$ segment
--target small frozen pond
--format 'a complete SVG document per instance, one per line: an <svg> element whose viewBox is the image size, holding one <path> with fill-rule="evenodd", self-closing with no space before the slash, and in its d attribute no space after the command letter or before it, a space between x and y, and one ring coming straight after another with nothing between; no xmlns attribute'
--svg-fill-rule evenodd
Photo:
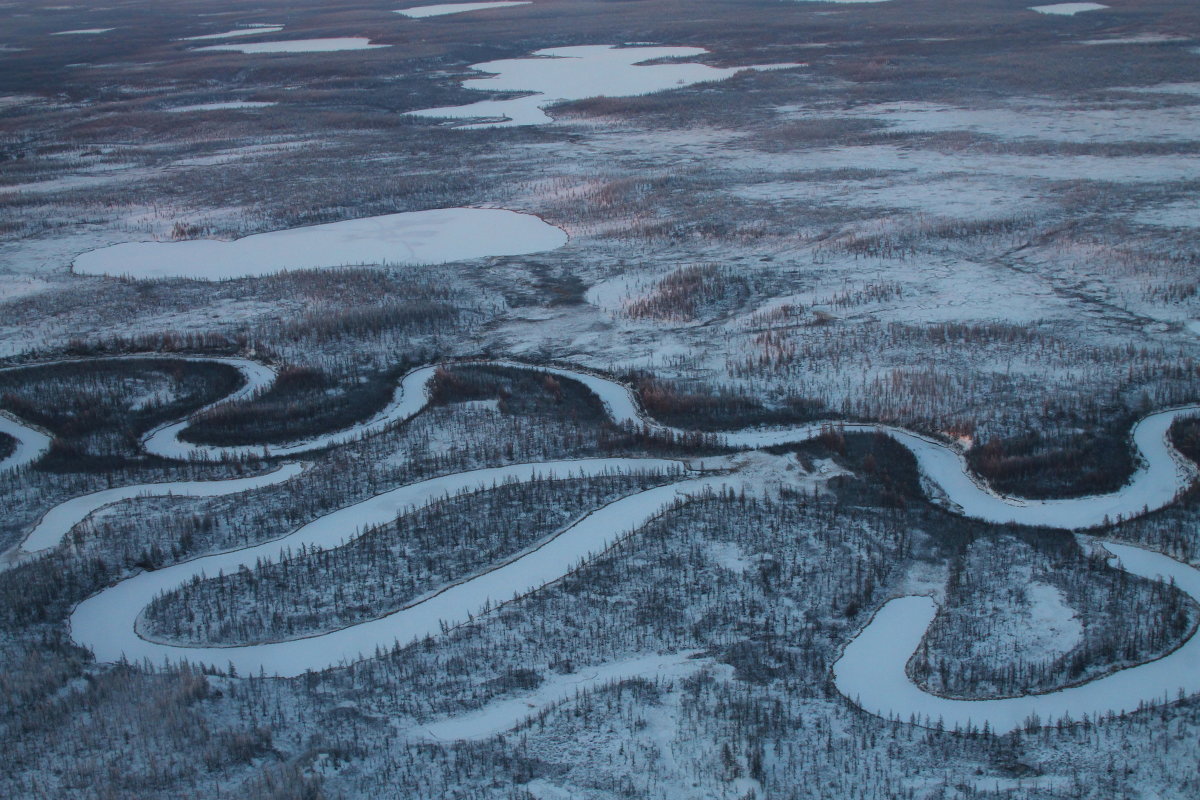
<svg viewBox="0 0 1200 800"><path fill-rule="evenodd" d="M219 33L186 37L181 40L186 41L197 41L223 39L260 34L268 34L280 32L284 29L284 25L255 25Z"/></svg>
<svg viewBox="0 0 1200 800"><path fill-rule="evenodd" d="M1078 13L1096 10L1106 9L1108 6L1102 4L1090 2L1075 2L1073 3L1063 3L1031 7L1028 9L1038 13L1051 15L1072 16Z"/></svg>
<svg viewBox="0 0 1200 800"><path fill-rule="evenodd" d="M341 37L258 43L215 45L197 48L196 51L228 51L249 54L300 53L317 52L329 52L374 49L392 46L385 44L371 44L369 38L355 37Z"/></svg>
<svg viewBox="0 0 1200 800"><path fill-rule="evenodd" d="M166 112L174 113L245 109L255 109L276 106L276 102L232 101L228 102L218 102L181 106L165 109Z"/></svg>
<svg viewBox="0 0 1200 800"><path fill-rule="evenodd" d="M463 81L464 88L486 91L531 92L528 96L504 100L485 100L467 105L436 108L407 112L412 115L448 119L489 120L461 127L476 128L546 124L553 121L542 109L556 103L593 97L628 97L680 88L698 83L725 80L744 70L786 69L801 65L785 64L722 68L694 63L645 64L649 61L671 58L695 57L709 52L702 48L667 46L620 47L609 45L588 45L545 49L534 52L531 57L473 64L470 68L493 76Z"/></svg>
<svg viewBox="0 0 1200 800"><path fill-rule="evenodd" d="M395 13L412 18L423 18L448 15L486 9L491 9L532 4L532 0L496 0L492 2L483 2L440 4L396 10Z"/></svg>
<svg viewBox="0 0 1200 800"><path fill-rule="evenodd" d="M267 275L292 270L380 264L439 264L491 256L523 255L555 249L567 243L565 232L533 215L500 209L450 208L378 216L253 235L232 241L204 240L123 243L83 253L73 262L73 270L80 275L126 276L138 279L181 278L216 280Z"/></svg>

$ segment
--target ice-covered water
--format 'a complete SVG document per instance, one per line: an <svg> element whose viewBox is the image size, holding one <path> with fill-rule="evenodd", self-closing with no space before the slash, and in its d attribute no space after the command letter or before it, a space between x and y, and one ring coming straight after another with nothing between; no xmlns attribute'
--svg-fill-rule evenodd
<svg viewBox="0 0 1200 800"><path fill-rule="evenodd" d="M120 244L80 254L72 264L76 274L122 276L144 279L173 278L216 280L267 275L289 270L384 264L395 265L439 264L491 256L522 255L554 249L567 243L566 233L535 216L501 209L451 208L393 214L257 234L233 241L191 240L176 242L140 242Z"/></svg>

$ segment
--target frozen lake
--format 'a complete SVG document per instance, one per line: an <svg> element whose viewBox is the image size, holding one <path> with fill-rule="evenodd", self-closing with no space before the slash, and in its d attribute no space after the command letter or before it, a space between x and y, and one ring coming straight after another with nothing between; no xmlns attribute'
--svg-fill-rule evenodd
<svg viewBox="0 0 1200 800"><path fill-rule="evenodd" d="M1030 10L1043 14L1053 15L1070 16L1083 12L1104 9L1109 7L1102 4L1090 2L1074 2L1072 3L1064 3L1045 5L1030 7Z"/></svg>
<svg viewBox="0 0 1200 800"><path fill-rule="evenodd" d="M229 51L247 54L311 53L374 49L392 46L385 44L371 44L369 39L358 37L341 37L257 43L215 45L195 48L197 52L206 51Z"/></svg>
<svg viewBox="0 0 1200 800"><path fill-rule="evenodd" d="M532 0L496 0L492 2L456 3L421 6L397 10L393 13L412 18L424 18L448 15L488 9L494 9L532 4Z"/></svg>
<svg viewBox="0 0 1200 800"><path fill-rule="evenodd" d="M634 96L680 88L704 82L725 80L745 70L788 69L799 65L785 64L719 68L696 63L645 64L649 61L671 58L692 58L709 52L702 48L667 46L618 47L611 45L591 45L543 49L525 58L500 60L472 65L471 69L493 75L463 82L465 88L484 91L529 92L528 96L504 100L485 100L470 104L405 112L412 115L448 119L483 120L462 127L475 128L547 124L553 121L542 109L556 103L593 97L617 97Z"/></svg>
<svg viewBox="0 0 1200 800"><path fill-rule="evenodd" d="M182 41L199 41L232 38L251 35L277 33L284 29L284 25L259 25L255 26L249 26L219 33L187 37L183 37Z"/></svg>
<svg viewBox="0 0 1200 800"><path fill-rule="evenodd" d="M73 263L74 272L83 275L126 276L139 279L172 278L216 280L267 275L291 270L386 264L395 265L439 264L493 256L523 255L555 249L567 243L566 233L532 215L500 209L452 208L385 215L252 235L232 241L200 240L124 243L80 254Z"/></svg>

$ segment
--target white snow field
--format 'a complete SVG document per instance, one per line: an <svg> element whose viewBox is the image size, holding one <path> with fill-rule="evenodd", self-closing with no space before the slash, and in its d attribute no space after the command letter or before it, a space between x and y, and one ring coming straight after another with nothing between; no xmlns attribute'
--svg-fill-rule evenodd
<svg viewBox="0 0 1200 800"><path fill-rule="evenodd" d="M1108 8L1108 6L1102 4L1090 2L1074 2L1070 3L1062 3L1029 7L1029 9L1038 13L1050 15L1072 16L1078 13Z"/></svg>
<svg viewBox="0 0 1200 800"><path fill-rule="evenodd" d="M319 53L382 48L392 46L387 44L371 44L369 38L355 37L336 37L315 39L257 43L216 45L194 48L197 52L216 51L240 52L246 54L309 53Z"/></svg>
<svg viewBox="0 0 1200 800"><path fill-rule="evenodd" d="M472 70L494 74L490 77L464 80L464 88L486 91L529 92L528 96L505 100L485 100L466 105L410 111L410 115L448 119L478 120L463 128L481 128L546 124L554 121L542 109L556 103L599 96L614 97L635 96L684 87L697 83L725 80L742 71L784 69L802 66L798 64L784 64L723 68L694 63L675 63L646 65L647 61L671 58L696 57L709 51L696 47L660 46L619 47L614 45L587 45L542 49L525 58L500 60L471 65Z"/></svg>
<svg viewBox="0 0 1200 800"><path fill-rule="evenodd" d="M177 278L217 280L268 275L290 270L385 264L430 265L494 256L523 255L555 249L567 243L567 233L535 216L502 209L470 208L449 208L385 215L251 235L234 241L201 240L123 243L83 253L72 262L76 274L127 277L138 279Z"/></svg>
<svg viewBox="0 0 1200 800"><path fill-rule="evenodd" d="M282 483L301 473L307 465L300 463L289 463L260 475L222 480L162 482L119 487L73 498L50 509L17 547L0 557L0 570L8 569L39 553L56 547L74 527L99 510L123 501L140 498L159 497L213 497L239 493Z"/></svg>
<svg viewBox="0 0 1200 800"><path fill-rule="evenodd" d="M720 486L722 477L696 478L638 493L593 511L545 542L468 579L431 592L401 610L381 618L318 636L263 644L229 647L180 647L144 639L136 631L136 620L142 609L160 593L173 590L196 575L210 575L253 567L259 558L278 556L282 547L327 549L354 538L370 526L391 522L406 510L415 510L463 491L483 491L511 480L528 481L540 476L583 477L641 470L683 471L683 463L664 459L602 458L513 465L444 476L404 486L326 515L280 539L249 548L211 556L136 575L78 604L70 619L72 636L102 661L149 658L156 663L186 661L222 666L230 663L240 672L293 676L370 657L377 649L441 634L445 625L459 625L477 614L558 579L639 528L686 492L693 493Z"/></svg>
<svg viewBox="0 0 1200 800"><path fill-rule="evenodd" d="M479 10L492 9L533 4L531 0L495 0L491 2L478 2L439 4L401 9L393 12L411 18L424 18L469 12Z"/></svg>
<svg viewBox="0 0 1200 800"><path fill-rule="evenodd" d="M1143 210L1134 214L1133 219L1138 223L1162 227L1183 228L1200 228L1200 199L1188 199L1167 204L1156 208Z"/></svg>
<svg viewBox="0 0 1200 800"><path fill-rule="evenodd" d="M171 113L200 112L204 111L250 109L256 109L270 107L278 104L274 102L245 101L230 101L226 102L218 102L180 106L164 109L164 111Z"/></svg>
<svg viewBox="0 0 1200 800"><path fill-rule="evenodd" d="M1162 658L1118 671L1092 681L1054 692L990 700L956 700L924 692L909 679L904 669L936 613L936 605L929 596L909 596L891 600L879 610L861 633L848 645L834 668L835 684L841 693L869 712L906 721L916 717L921 724L980 729L986 725L993 733L1003 733L1040 724L1051 724L1065 717L1079 722L1085 715L1093 720L1108 713L1123 714L1200 692L1200 637L1193 635L1180 647ZM1195 600L1200 600L1200 571L1161 554L1133 546L1106 542L1102 545L1116 557L1124 570L1138 576L1173 583Z"/></svg>
<svg viewBox="0 0 1200 800"><path fill-rule="evenodd" d="M180 41L200 41L232 38L260 34L267 34L278 33L284 29L284 25L253 25L219 33L187 37L183 37Z"/></svg>

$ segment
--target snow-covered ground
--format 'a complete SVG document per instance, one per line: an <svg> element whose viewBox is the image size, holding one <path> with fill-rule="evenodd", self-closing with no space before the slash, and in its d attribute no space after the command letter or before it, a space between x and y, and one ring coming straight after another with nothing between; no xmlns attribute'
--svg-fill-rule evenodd
<svg viewBox="0 0 1200 800"><path fill-rule="evenodd" d="M618 47L613 44L551 48L537 51L527 58L501 60L471 65L472 70L495 74L491 77L463 81L464 88L484 91L529 92L528 96L504 100L486 100L462 106L445 107L406 112L413 115L448 119L489 120L461 127L476 128L546 124L554 120L542 109L556 103L601 96L612 97L634 96L669 90L703 82L725 80L744 70L785 69L801 65L785 64L722 68L693 63L646 64L645 62L671 58L693 58L708 52L701 47Z"/></svg>
<svg viewBox="0 0 1200 800"><path fill-rule="evenodd" d="M695 651L666 655L655 654L581 668L575 672L550 678L541 683L535 691L510 700L497 701L477 711L433 722L408 732L410 737L435 741L479 741L511 730L526 721L586 691L592 691L618 682L635 678L658 679L683 678L714 663L708 658L699 658Z"/></svg>
<svg viewBox="0 0 1200 800"><path fill-rule="evenodd" d="M368 38L356 37L333 37L326 38L257 43L216 45L194 48L198 52L214 52L219 51L240 52L246 54L314 53L375 49L392 46L387 44L372 44Z"/></svg>
<svg viewBox="0 0 1200 800"><path fill-rule="evenodd" d="M1200 139L1200 107L1187 105L1140 111L1133 115L1127 108L1084 107L1070 108L1048 105L1031 98L1026 106L1012 105L992 109L971 108L935 103L899 102L862 105L846 109L780 108L789 118L818 119L825 115L882 122L896 130L915 132L969 131L1009 139L1035 139L1065 142L1118 142L1193 141Z"/></svg>
<svg viewBox="0 0 1200 800"><path fill-rule="evenodd" d="M174 113L242 109L257 109L275 106L277 102L241 101L228 101L179 106L163 109L168 112Z"/></svg>
<svg viewBox="0 0 1200 800"><path fill-rule="evenodd" d="M1155 208L1151 208L1140 211L1133 215L1133 219L1138 223L1163 227L1186 228L1200 228L1200 199L1189 199L1166 204Z"/></svg>
<svg viewBox="0 0 1200 800"><path fill-rule="evenodd" d="M138 278L183 278L213 280L267 275L289 270L384 264L438 264L492 256L529 254L553 249L566 244L566 233L534 216L501 209L453 208L393 214L258 234L229 242L206 240L127 243L80 254L72 266L77 274L123 276Z"/></svg>
<svg viewBox="0 0 1200 800"><path fill-rule="evenodd" d="M395 13L412 18L424 18L449 15L481 10L494 9L532 4L532 0L493 0L489 2L474 2L439 4L413 7L404 9L396 10Z"/></svg>

